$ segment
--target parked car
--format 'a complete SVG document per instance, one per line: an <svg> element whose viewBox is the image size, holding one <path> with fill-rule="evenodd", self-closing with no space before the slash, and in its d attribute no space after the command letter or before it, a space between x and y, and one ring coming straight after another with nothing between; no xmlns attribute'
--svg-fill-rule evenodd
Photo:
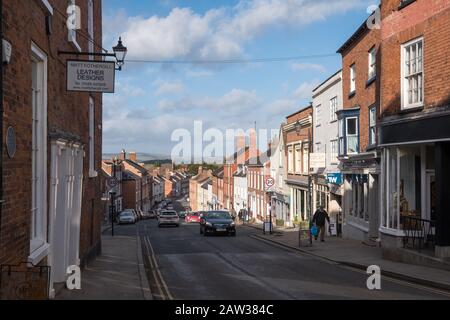
<svg viewBox="0 0 450 320"><path fill-rule="evenodd" d="M131 213L134 217L135 218L135 222L137 222L139 220L139 216L138 215L134 209L126 209L122 211L125 212L131 212Z"/></svg>
<svg viewBox="0 0 450 320"><path fill-rule="evenodd" d="M120 213L119 218L119 224L135 224L136 222L136 218L132 211L124 211Z"/></svg>
<svg viewBox="0 0 450 320"><path fill-rule="evenodd" d="M225 234L233 236L236 236L236 231L235 222L233 218L229 212L225 211L210 211L201 218L200 225L200 234L206 236L210 234Z"/></svg>
<svg viewBox="0 0 450 320"><path fill-rule="evenodd" d="M198 212L192 212L187 215L186 214L185 221L187 223L200 223L201 219L200 217L200 213Z"/></svg>
<svg viewBox="0 0 450 320"><path fill-rule="evenodd" d="M158 222L158 227L160 227L164 225L170 225L174 226L179 227L179 218L178 214L174 211L170 211L166 210L167 211L162 211L159 217Z"/></svg>

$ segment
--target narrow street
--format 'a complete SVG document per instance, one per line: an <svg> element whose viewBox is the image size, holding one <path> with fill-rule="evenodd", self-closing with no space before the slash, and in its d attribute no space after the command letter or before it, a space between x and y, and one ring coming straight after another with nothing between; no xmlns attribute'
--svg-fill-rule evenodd
<svg viewBox="0 0 450 320"><path fill-rule="evenodd" d="M154 299L197 300L205 299L212 300L236 300L247 299L278 300L341 299L449 299L450 295L437 290L425 288L397 280L382 278L382 291L369 291L366 287L367 276L364 272L335 264L305 255L298 252L262 242L252 237L259 231L245 226L239 228L237 237L205 237L199 233L199 225L182 223L180 228L158 228L156 219L142 222L135 226L119 226L118 233L122 235L134 235L137 227L140 234L147 274Z"/></svg>

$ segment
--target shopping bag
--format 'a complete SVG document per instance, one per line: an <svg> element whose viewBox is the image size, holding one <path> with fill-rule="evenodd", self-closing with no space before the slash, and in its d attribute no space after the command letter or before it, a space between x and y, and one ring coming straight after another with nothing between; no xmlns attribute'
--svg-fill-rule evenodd
<svg viewBox="0 0 450 320"><path fill-rule="evenodd" d="M318 236L319 232L319 228L315 225L314 224L311 228L311 230L310 230L312 235L314 236Z"/></svg>

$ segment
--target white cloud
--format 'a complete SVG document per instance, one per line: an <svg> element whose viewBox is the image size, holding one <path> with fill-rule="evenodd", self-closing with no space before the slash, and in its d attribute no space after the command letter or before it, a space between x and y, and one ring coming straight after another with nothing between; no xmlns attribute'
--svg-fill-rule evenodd
<svg viewBox="0 0 450 320"><path fill-rule="evenodd" d="M288 26L298 28L303 27L314 22L323 20L330 16L342 13L362 5L367 1L361 0L241 0L234 8L227 8L211 9L202 14L198 14L187 8L175 8L165 17L156 16L146 17L130 17L124 22L123 12L120 12L109 21L105 23L105 34L117 33L117 26L124 28L120 34L128 47L130 59L150 59L157 60L184 59L203 60L230 59L242 56L244 51L243 46L246 42L256 37L270 28ZM109 34L108 39L113 39Z"/></svg>
<svg viewBox="0 0 450 320"><path fill-rule="evenodd" d="M311 70L319 72L324 73L327 71L325 67L325 66L319 64L309 63L292 63L291 65L291 69L294 71L298 71Z"/></svg>
<svg viewBox="0 0 450 320"><path fill-rule="evenodd" d="M196 97L186 96L180 99L176 100L163 99L158 102L157 107L159 111L163 112L186 111L190 111L195 109L200 110L212 110L212 117L217 117L217 113L221 113L225 117L230 117L244 113L258 107L260 103L256 91L248 91L240 89L233 89L219 97L213 97L207 96L194 98Z"/></svg>
<svg viewBox="0 0 450 320"><path fill-rule="evenodd" d="M293 97L300 100L303 99L312 99L312 93L313 89L317 87L320 82L319 80L312 80L314 81L306 82L302 83L293 93Z"/></svg>
<svg viewBox="0 0 450 320"><path fill-rule="evenodd" d="M267 109L268 111L268 115L273 116L284 116L288 114L291 114L297 107L297 101L293 99L278 99L280 100L276 100L268 105Z"/></svg>
<svg viewBox="0 0 450 320"><path fill-rule="evenodd" d="M158 80L154 82L154 86L156 86L156 89L154 94L157 96L172 95L177 95L181 94L185 92L185 88L184 84L179 81L171 82Z"/></svg>

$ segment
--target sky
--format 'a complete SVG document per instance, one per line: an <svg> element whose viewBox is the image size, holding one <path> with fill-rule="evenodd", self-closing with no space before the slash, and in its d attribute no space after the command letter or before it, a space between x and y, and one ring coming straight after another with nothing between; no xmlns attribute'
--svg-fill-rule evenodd
<svg viewBox="0 0 450 320"><path fill-rule="evenodd" d="M103 47L108 49L115 45L120 35L128 50L127 61L122 71L116 74L116 94L104 94L103 117L103 153L117 153L122 149L150 154L169 155L177 142L171 141L172 133L178 129L194 130L194 121L202 121L203 131L214 127L224 133L226 129L250 129L256 125L258 129L278 129L287 116L310 104L312 91L315 87L341 68L341 57L335 52L356 30L368 16L367 9L370 5L379 4L376 0L154 0L103 0ZM297 60L267 62L247 62L252 60L299 56ZM242 61L239 63L218 63L225 60Z"/></svg>

